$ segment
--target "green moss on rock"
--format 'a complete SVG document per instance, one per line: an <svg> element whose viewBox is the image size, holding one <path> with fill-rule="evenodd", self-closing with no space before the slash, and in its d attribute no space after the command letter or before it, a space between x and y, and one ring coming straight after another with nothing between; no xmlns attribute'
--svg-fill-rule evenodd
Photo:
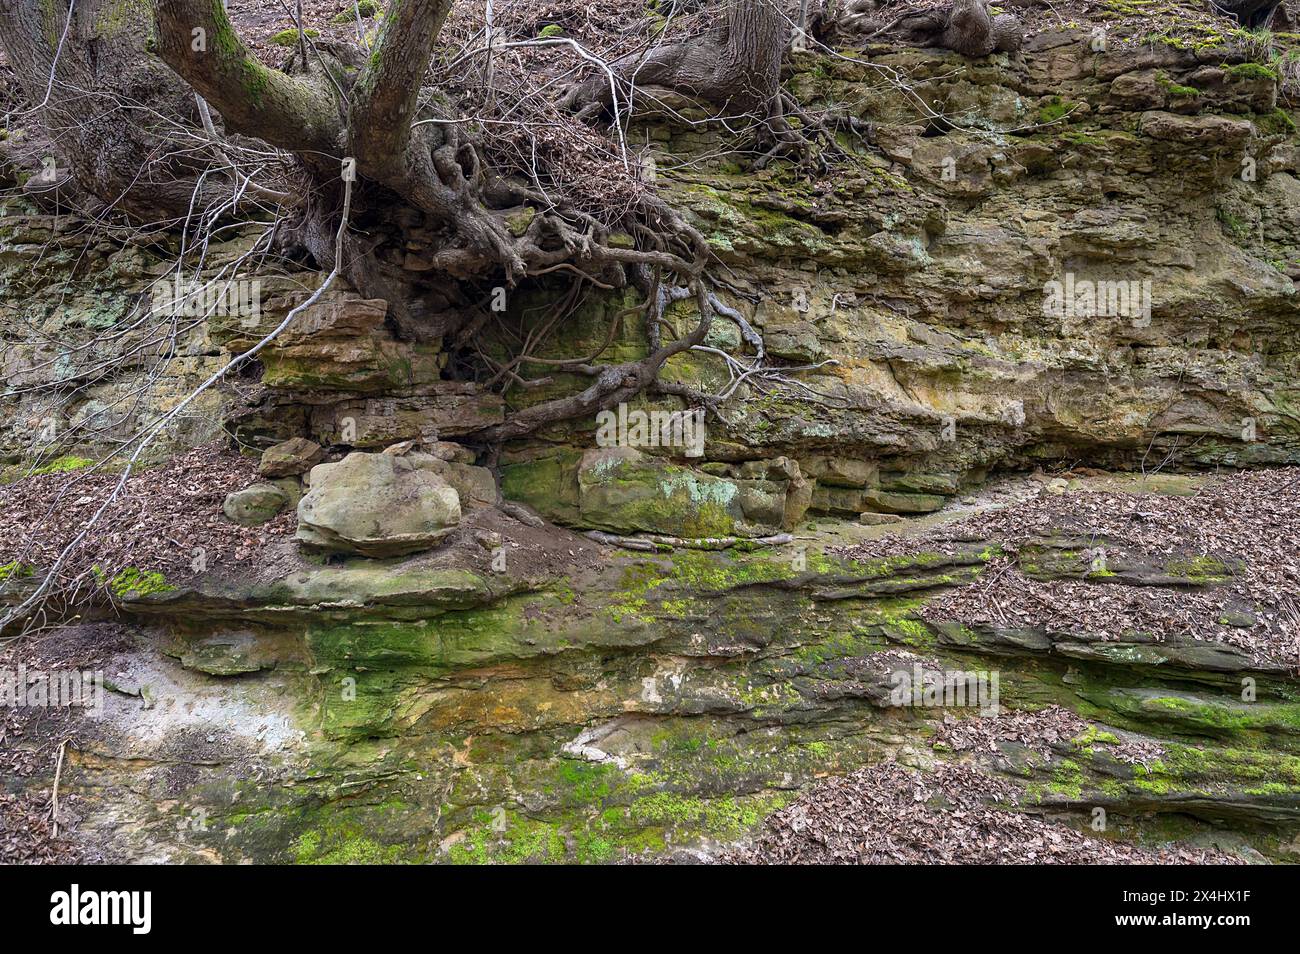
<svg viewBox="0 0 1300 954"><path fill-rule="evenodd" d="M275 45L285 47L293 46L298 40L299 34L297 28L291 28L280 31L269 38L269 42ZM309 28L304 31L306 36L313 39L317 38L321 35L318 30Z"/></svg>

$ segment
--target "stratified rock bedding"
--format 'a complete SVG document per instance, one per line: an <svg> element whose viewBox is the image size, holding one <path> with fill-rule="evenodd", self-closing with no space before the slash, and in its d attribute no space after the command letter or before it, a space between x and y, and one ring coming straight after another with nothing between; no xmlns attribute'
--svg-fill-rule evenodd
<svg viewBox="0 0 1300 954"><path fill-rule="evenodd" d="M847 161L823 177L783 162L754 170L730 124L710 125L695 103L636 113L630 138L660 161L658 187L708 237L723 305L705 350L673 359L665 373L678 392L737 390L710 415L702 454L593 449L592 421L575 421L486 453L474 437L524 407L590 386L567 369L575 355L643 356L650 334L630 292L596 289L552 326L561 275L516 291L476 342L483 358L505 362L528 340L534 387L492 387L473 357L397 334L382 303L336 287L222 393L210 391L154 449L160 455L229 434L248 457L198 450L132 477L72 567L112 591L131 639L102 664L115 684L99 733L69 736L25 710L6 722L3 752L17 795L0 801L0 854L49 858L74 848L116 859L249 862L603 862L687 852L751 861L1294 861L1300 854L1300 695L1295 687L1297 486L1293 469L1226 476L1183 498L1141 481L1131 495L1043 480L1061 493L949 524L950 510L994 473L1086 463L1114 469L1280 467L1300 463L1295 384L1300 163L1290 105L1296 78L1230 21L1192 5L1105 0L1019 11L1030 30L1020 53L979 59L871 41L863 58L817 50L791 56L785 84L806 111L850 119ZM115 474L74 472L274 327L323 277L289 262L264 277L261 315L237 327L200 323L178 337L159 369L129 361L101 375L101 348L74 349L127 319L164 261L153 246L88 245L81 224L21 204L0 223L0 338L9 390L0 399L4 494L0 499L0 599L21 597L117 483ZM910 665L1000 675L1002 716L892 701L889 677ZM574 530L742 537L787 530L789 547L619 551L497 503L501 493ZM253 530L224 518L222 501L253 484L255 454L293 503L320 451L299 530L328 556L300 552L291 508ZM1074 279L1150 283L1149 314L1083 314L1044 307L1047 288ZM70 812L57 844L13 836L48 792L58 743L71 737L62 781ZM565 21L566 34L608 53L641 0L615 0ZM25 463L46 421L105 442L69 457ZM231 0L232 16L263 42L285 25L248 0ZM531 39L554 4L501 10L501 29ZM215 269L248 252L259 233L230 231L206 250ZM568 49L515 50L551 78L573 69ZM457 4L455 36L478 35L482 5ZM882 522L907 533L843 549ZM90 644L103 637L85 618L61 637ZM32 642L11 645L5 663L40 660ZM680 334L694 318L679 302L664 318ZM1104 835L1084 831L1098 807L1115 823ZM330 473L368 470L332 495ZM645 406L680 412L678 397L658 394Z"/></svg>
<svg viewBox="0 0 1300 954"><path fill-rule="evenodd" d="M1219 475L1190 495L1104 492L1043 493L1031 502L964 518L922 537L892 536L843 550L845 556L862 559L926 550L950 551L964 541L985 540L998 544L1010 555L975 583L945 594L927 604L921 615L935 622L954 620L1004 628L1025 627L1096 634L1112 640L1139 633L1159 640L1172 636L1225 643L1275 665L1300 667L1300 572L1295 541L1300 540L1300 469L1282 469Z"/></svg>
<svg viewBox="0 0 1300 954"><path fill-rule="evenodd" d="M515 524L490 507L467 513L455 540L405 563L353 559L334 567L284 559L274 544L248 550L236 573L150 576L187 552L177 545L225 524L216 483L170 529L174 550L144 549L121 608L140 630L138 647L108 671L131 695L113 699L102 737L78 740L66 772L65 789L88 807L73 835L80 850L110 849L120 857L187 858L195 846L175 841L175 820L132 800L104 802L104 793L162 786L214 820L202 844L231 860L340 859L348 838L364 837L367 857L420 860L617 860L735 841L821 775L849 773L910 749L924 775L891 767L811 790L803 824L817 831L820 797L858 804L860 833L809 846L787 831L762 860L843 857L930 861L909 829L879 828L897 800L910 820L943 832L948 860L1198 861L1213 858L1178 844L1154 855L1022 813L1045 812L1079 821L1100 805L1133 837L1184 815L1230 829L1233 856L1286 857L1299 789L1291 682L1282 667L1252 668L1250 655L1194 654L1176 633L1159 642L1164 657L1062 628L1050 638L955 617L945 601L1005 579L1013 552L1054 596L1070 586L1144 593L1162 588L1113 583L1147 563L1112 561L1114 576L1062 581L1047 572L1074 551L1032 547L1054 527L1126 536L1129 551L1179 554L1189 541L1230 538L1213 514L1249 520L1253 497L1284 501L1291 475L1275 471L1210 482L1194 498L1067 489L1006 509L863 545L847 560L801 551L635 554L603 549L562 530ZM272 750L231 722L241 766L233 783L195 782L214 770L197 767L178 789L175 772L151 768L200 758L179 744L202 729L205 710L302 727L307 747L284 737ZM987 669L1002 674L1002 715L892 704L891 674L917 665L932 671ZM1266 553L1275 541L1256 531L1221 556L1229 563ZM155 523L121 523L154 512L126 507L107 527L147 538ZM126 503L180 476L159 470L133 479ZM405 825L425 830L437 804L438 845L404 845ZM179 684L209 701L176 725ZM952 778L967 786L955 809L912 799L947 793ZM49 478L30 478L14 488L29 506ZM354 801L351 768L357 758L370 803ZM1242 675L1259 682L1259 702L1240 702ZM251 480L248 462L204 470ZM339 701L338 685L355 679L356 702ZM1227 585L1189 577L1180 592ZM21 743L51 749L58 741L35 733ZM1248 486L1237 511L1228 498Z"/></svg>

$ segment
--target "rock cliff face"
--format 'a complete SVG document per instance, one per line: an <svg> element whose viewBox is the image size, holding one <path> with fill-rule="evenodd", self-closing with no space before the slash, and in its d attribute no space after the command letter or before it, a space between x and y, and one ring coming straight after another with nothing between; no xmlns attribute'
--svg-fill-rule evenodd
<svg viewBox="0 0 1300 954"><path fill-rule="evenodd" d="M732 463L787 457L818 482L813 511L928 510L992 470L1079 459L1116 467L1172 455L1186 466L1286 463L1296 458L1296 290L1300 269L1300 161L1276 69L1247 61L1227 34L1197 44L1120 42L1096 53L1089 28L1037 33L1021 54L972 60L939 50L873 50L869 65L809 54L796 55L788 84L808 107L850 102L876 138L835 181L814 187L790 168L750 172L718 159L719 131L642 117L664 188L705 229L729 276L723 299L746 319L774 365L799 368L799 386L756 383L708 419L706 462ZM9 198L3 232L5 371L10 385L1 439L11 462L75 424L108 437L184 392L223 355L255 341L320 280L309 274L262 278L260 311L179 323L178 358L140 395L138 374L164 342L142 329L114 335L164 268L158 247L88 244L75 221L31 214ZM572 378L504 397L451 377L439 346L398 341L384 324L383 305L339 294L308 312L264 357L262 379L223 414L238 437L256 446L303 435L332 448L380 449L400 440L466 435L500 421L504 412L578 386ZM520 498L539 504L561 469L571 491L580 454L594 445L595 420L577 431L508 450L503 473ZM537 358L570 357L600 347L624 299L592 297L545 340ZM731 384L726 361L706 352L674 360L669 377L718 393ZM738 324L719 318L711 345L742 356L755 353ZM215 397L192 417L178 443L199 443L221 420ZM646 328L629 319L610 347L620 358L645 351ZM207 259L213 273L250 253L251 237L212 248ZM534 299L515 295L510 318L525 324ZM124 374L104 370L114 350L134 354ZM880 69L910 77L906 90L872 80ZM963 124L931 118L934 103ZM680 102L681 115L696 121L700 111Z"/></svg>
<svg viewBox="0 0 1300 954"><path fill-rule="evenodd" d="M776 387L753 394L710 420L708 457L729 462L783 456L816 480L814 512L926 512L996 468L1022 468L1073 457L1107 467L1173 456L1186 466L1286 463L1296 460L1297 166L1290 118L1278 105L1277 82L1255 64L1231 64L1219 47L1194 53L1163 45L1097 55L1081 30L1032 37L1022 58L975 61L929 51L893 52L873 59L872 68L835 60L802 60L792 83L806 103L853 101L873 123L880 152L823 191L808 191L779 172L739 174L701 162L665 176L681 203L694 211L734 276L734 303L762 335L768 354L793 366L823 365L798 379L808 388ZM506 457L505 485L538 506L552 496L554 473L572 468L577 452L541 444ZM869 81L883 67L912 77L915 96L968 119L966 129L929 125L900 91ZM728 388L727 366L705 355L675 365L677 378L712 393ZM696 132L658 128L662 148L680 162L708 154L710 143ZM743 347L737 328L721 321L716 346ZM553 356L592 345L590 335L557 343Z"/></svg>
<svg viewBox="0 0 1300 954"><path fill-rule="evenodd" d="M638 118L629 140L650 143L662 190L707 234L725 279L708 348L671 361L665 378L709 394L735 392L707 415L700 449L598 447L598 420L574 421L476 461L472 435L519 408L584 386L575 376L497 394L453 365L438 343L400 341L384 319L384 304L333 291L264 353L259 373L206 396L157 447L156 459L229 433L250 454L294 439L329 456L299 488L300 466L265 474L298 510L300 537L337 555L326 560L274 543L261 563L119 592L129 634L107 660L106 716L81 730L64 770L75 842L91 855L138 860L302 861L606 861L644 852L711 851L747 835L815 779L891 758L922 769L959 759L1015 785L1022 808L1086 829L1102 808L1108 837L1209 846L1244 858L1294 860L1300 828L1300 701L1294 648L1266 653L1231 635L1288 613L1242 589L1254 569L1197 540L1095 561L1096 542L1040 526L1030 542L990 531L871 556L854 550L887 523L982 502L973 497L992 475L1082 464L1112 470L1197 470L1300 463L1300 154L1280 68L1249 61L1234 34L1097 45L1090 24L1033 32L1020 52L972 60L944 51L868 47L869 62L797 53L786 82L807 110L847 104L873 134L832 182L813 187L793 169L741 170L694 103ZM0 338L4 343L0 444L8 481L104 452L272 328L322 280L309 272L264 276L257 313L191 317L162 332L132 320L166 265L163 245L88 241L80 223L6 200L0 227ZM1008 569L1033 581L1078 583L1100 604L1130 586L1202 597L1220 613L1172 636L1140 623L1113 631L925 610L936 597L997 582ZM898 672L997 674L1001 708L1068 708L1087 725L1041 744L1018 728L969 748L948 738L967 707L900 703ZM614 291L585 299L532 352L540 360L593 353L643 355L648 330ZM559 285L512 296L507 314L481 334L485 353L502 352ZM585 531L740 540L728 553L654 544L639 553L596 545ZM251 232L208 250L211 273L256 252ZM386 467L384 497L337 488L377 461ZM0 589L9 599L33 584L0 549ZM444 454L378 455L401 441L448 448ZM529 507L504 517L482 468L494 468L503 499ZM631 410L681 412L678 399L652 396ZM422 474L426 491L408 500L397 472ZM747 541L792 533L788 546L760 550ZM681 302L666 317L683 333L694 323ZM1142 491L1194 491L1199 477ZM932 533L948 514L903 524Z"/></svg>

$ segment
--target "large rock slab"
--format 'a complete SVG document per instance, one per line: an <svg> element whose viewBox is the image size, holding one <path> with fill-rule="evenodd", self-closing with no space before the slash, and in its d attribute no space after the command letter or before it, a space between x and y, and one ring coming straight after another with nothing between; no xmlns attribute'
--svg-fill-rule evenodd
<svg viewBox="0 0 1300 954"><path fill-rule="evenodd" d="M375 393L437 385L445 358L437 346L398 340L386 324L387 303L381 300L363 300L347 294L331 295L301 312L290 326L260 355L265 368L263 383L272 388L299 394ZM260 324L249 329L253 334L230 341L231 348L241 347L275 327L277 308L268 307ZM286 309L297 302L285 301Z"/></svg>
<svg viewBox="0 0 1300 954"><path fill-rule="evenodd" d="M496 480L491 470L465 462L466 452L456 444L436 443L421 451L413 452L411 442L405 442L385 449L384 454L405 457L422 470L428 470L442 478L457 492L463 510L494 507L498 499Z"/></svg>
<svg viewBox="0 0 1300 954"><path fill-rule="evenodd" d="M382 558L402 556L433 548L456 528L461 518L460 498L456 490L434 470L435 459L417 454L398 456L383 454L352 453L338 463L317 465L310 473L310 492L299 502L297 539L310 549Z"/></svg>
<svg viewBox="0 0 1300 954"><path fill-rule="evenodd" d="M734 483L647 456L632 448L612 448L587 451L578 472L580 514L584 525L613 532L650 532L689 537L715 537L732 535L744 517L738 488Z"/></svg>
<svg viewBox="0 0 1300 954"><path fill-rule="evenodd" d="M507 500L525 503L553 521L572 527L622 533L650 533L689 538L771 535L794 526L810 507L813 483L802 476L798 462L788 457L731 465L716 463L702 469L688 467L626 446L579 451L567 450L510 463L502 467L502 493Z"/></svg>
<svg viewBox="0 0 1300 954"><path fill-rule="evenodd" d="M323 444L346 444L355 448L380 449L399 441L414 440L429 444L446 437L467 434L504 421L504 405L500 396L486 391L473 383L441 381L421 387L420 393L409 397L359 398L312 407L309 416L309 426L312 434Z"/></svg>

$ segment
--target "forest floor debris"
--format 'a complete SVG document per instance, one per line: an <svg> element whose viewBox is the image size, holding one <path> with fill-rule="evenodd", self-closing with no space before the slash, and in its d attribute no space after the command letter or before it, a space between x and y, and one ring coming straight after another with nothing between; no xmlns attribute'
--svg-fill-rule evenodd
<svg viewBox="0 0 1300 954"><path fill-rule="evenodd" d="M135 587L165 588L204 572L256 563L262 550L293 533L295 519L290 509L258 528L237 527L221 514L226 495L257 481L255 460L232 453L215 442L174 457L161 466L137 471L68 559L64 579L88 573L119 595ZM117 472L85 470L29 476L6 486L0 500L0 570L9 569L0 579L29 572L25 568L48 568L85 528L121 478Z"/></svg>
<svg viewBox="0 0 1300 954"><path fill-rule="evenodd" d="M1177 846L1149 849L1084 833L1017 810L1018 791L1010 784L963 765L945 763L928 772L885 761L845 776L823 780L767 819L757 837L718 860L738 864L1240 864L1240 859L1218 851Z"/></svg>
<svg viewBox="0 0 1300 954"><path fill-rule="evenodd" d="M929 552L951 552L972 541L998 542L1012 555L1029 542L1053 538L1073 540L1109 555L1139 554L1144 558L1240 567L1226 582L1211 586L1135 586L1112 582L1108 578L1037 580L1024 575L1013 557L994 561L979 580L940 594L923 608L922 617L934 622L959 620L968 625L1047 628L1054 631L1094 634L1113 640L1136 632L1164 640L1173 636L1219 642L1240 648L1262 662L1300 668L1300 501L1300 471L1294 467L1229 473L1209 481L1191 496L1083 491L1040 494L1036 499L968 516L923 534L895 533L840 550L842 556L865 559Z"/></svg>
<svg viewBox="0 0 1300 954"><path fill-rule="evenodd" d="M947 748L957 753L976 752L997 753L1002 744L1013 743L1032 750L1044 759L1051 758L1054 750L1074 742L1106 742L1108 754L1122 763L1147 765L1164 755L1164 748L1154 741L1098 730L1096 726L1057 704L1035 711L1002 712L995 717L959 718L950 713L945 713L942 724L930 742L936 749Z"/></svg>

